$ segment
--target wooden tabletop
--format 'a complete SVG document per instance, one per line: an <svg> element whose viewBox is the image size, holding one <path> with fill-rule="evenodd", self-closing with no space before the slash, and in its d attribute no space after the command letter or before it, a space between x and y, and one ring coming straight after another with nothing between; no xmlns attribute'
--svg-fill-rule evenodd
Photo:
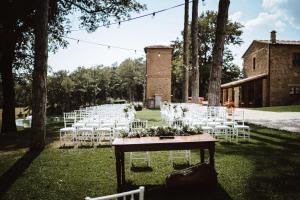
<svg viewBox="0 0 300 200"><path fill-rule="evenodd" d="M217 142L217 140L207 133L203 133L203 134L194 135L186 136L175 136L175 138L173 139L159 139L159 137L150 137L130 138L115 138L112 144L113 146L132 145L154 144L177 143L190 143L209 142Z"/></svg>

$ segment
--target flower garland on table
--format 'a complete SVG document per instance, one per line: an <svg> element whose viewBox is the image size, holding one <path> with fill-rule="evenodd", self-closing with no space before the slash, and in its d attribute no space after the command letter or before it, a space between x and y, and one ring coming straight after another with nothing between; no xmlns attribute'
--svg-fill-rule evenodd
<svg viewBox="0 0 300 200"><path fill-rule="evenodd" d="M182 126L182 128L176 128L168 126L160 127L154 127L143 129L135 133L130 133L123 131L122 130L120 134L122 138L132 138L147 137L151 137L170 136L188 136L192 135L201 134L203 133L201 129L199 128L189 128L191 127L184 125L186 126Z"/></svg>

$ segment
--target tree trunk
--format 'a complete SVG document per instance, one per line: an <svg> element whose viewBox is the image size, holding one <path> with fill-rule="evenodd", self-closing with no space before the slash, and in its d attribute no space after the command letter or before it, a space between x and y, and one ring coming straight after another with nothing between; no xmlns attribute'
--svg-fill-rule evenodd
<svg viewBox="0 0 300 200"><path fill-rule="evenodd" d="M198 103L199 91L199 72L198 53L198 0L193 0L192 13L191 35L192 45L192 78L192 102L194 103Z"/></svg>
<svg viewBox="0 0 300 200"><path fill-rule="evenodd" d="M212 57L212 65L210 73L209 87L208 98L208 102L209 106L219 106L220 104L221 88L221 79L223 60L224 45L225 35L225 28L228 18L228 12L230 1L231 0L220 0L219 3L217 22L215 37L215 43L213 48Z"/></svg>
<svg viewBox="0 0 300 200"><path fill-rule="evenodd" d="M16 44L16 40L12 32L7 32L7 37L3 36L6 38L4 42L3 40L4 45L3 46L5 50L3 51L3 55L0 64L0 70L2 82L3 97L2 116L2 125L1 132L4 133L12 132L16 132L15 115L15 99L14 80L13 73L12 64L14 60L15 52L14 54Z"/></svg>
<svg viewBox="0 0 300 200"><path fill-rule="evenodd" d="M48 49L48 16L49 0L37 0L36 22L34 31L35 37L35 57L33 75L33 88L32 123L31 149L43 149L45 145L46 125L46 115L47 93L47 71Z"/></svg>
<svg viewBox="0 0 300 200"><path fill-rule="evenodd" d="M188 98L189 94L188 95L189 89L189 68L188 70L189 62L189 57L188 59L189 51L188 53L189 45L188 33L189 27L189 0L185 0L185 4L184 23L184 32L183 37L184 41L183 46L183 89L182 96L183 94L182 101L184 102L188 102Z"/></svg>

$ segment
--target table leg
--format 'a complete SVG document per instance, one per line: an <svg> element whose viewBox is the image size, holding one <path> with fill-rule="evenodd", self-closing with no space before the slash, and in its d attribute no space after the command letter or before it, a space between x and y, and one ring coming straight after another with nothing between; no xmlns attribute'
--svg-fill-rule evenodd
<svg viewBox="0 0 300 200"><path fill-rule="evenodd" d="M121 184L121 164L120 153L116 148L115 150L116 165L116 169L117 183L117 187L120 188Z"/></svg>
<svg viewBox="0 0 300 200"><path fill-rule="evenodd" d="M125 184L125 169L124 156L124 152L120 152L120 156L121 168L122 179L121 183L122 185Z"/></svg>
<svg viewBox="0 0 300 200"><path fill-rule="evenodd" d="M215 170L215 162L214 158L215 150L215 144L212 144L209 149L209 163Z"/></svg>
<svg viewBox="0 0 300 200"><path fill-rule="evenodd" d="M205 154L204 149L200 149L200 162L203 163L204 163L204 156L205 158L204 154L205 156L204 152Z"/></svg>

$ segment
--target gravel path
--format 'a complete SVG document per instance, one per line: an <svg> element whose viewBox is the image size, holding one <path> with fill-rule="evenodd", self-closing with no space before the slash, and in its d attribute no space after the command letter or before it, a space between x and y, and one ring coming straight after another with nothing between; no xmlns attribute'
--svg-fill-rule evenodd
<svg viewBox="0 0 300 200"><path fill-rule="evenodd" d="M276 129L285 130L287 131L300 133L300 112L274 112L260 111L247 109L243 109L245 110L245 121L254 124Z"/></svg>

